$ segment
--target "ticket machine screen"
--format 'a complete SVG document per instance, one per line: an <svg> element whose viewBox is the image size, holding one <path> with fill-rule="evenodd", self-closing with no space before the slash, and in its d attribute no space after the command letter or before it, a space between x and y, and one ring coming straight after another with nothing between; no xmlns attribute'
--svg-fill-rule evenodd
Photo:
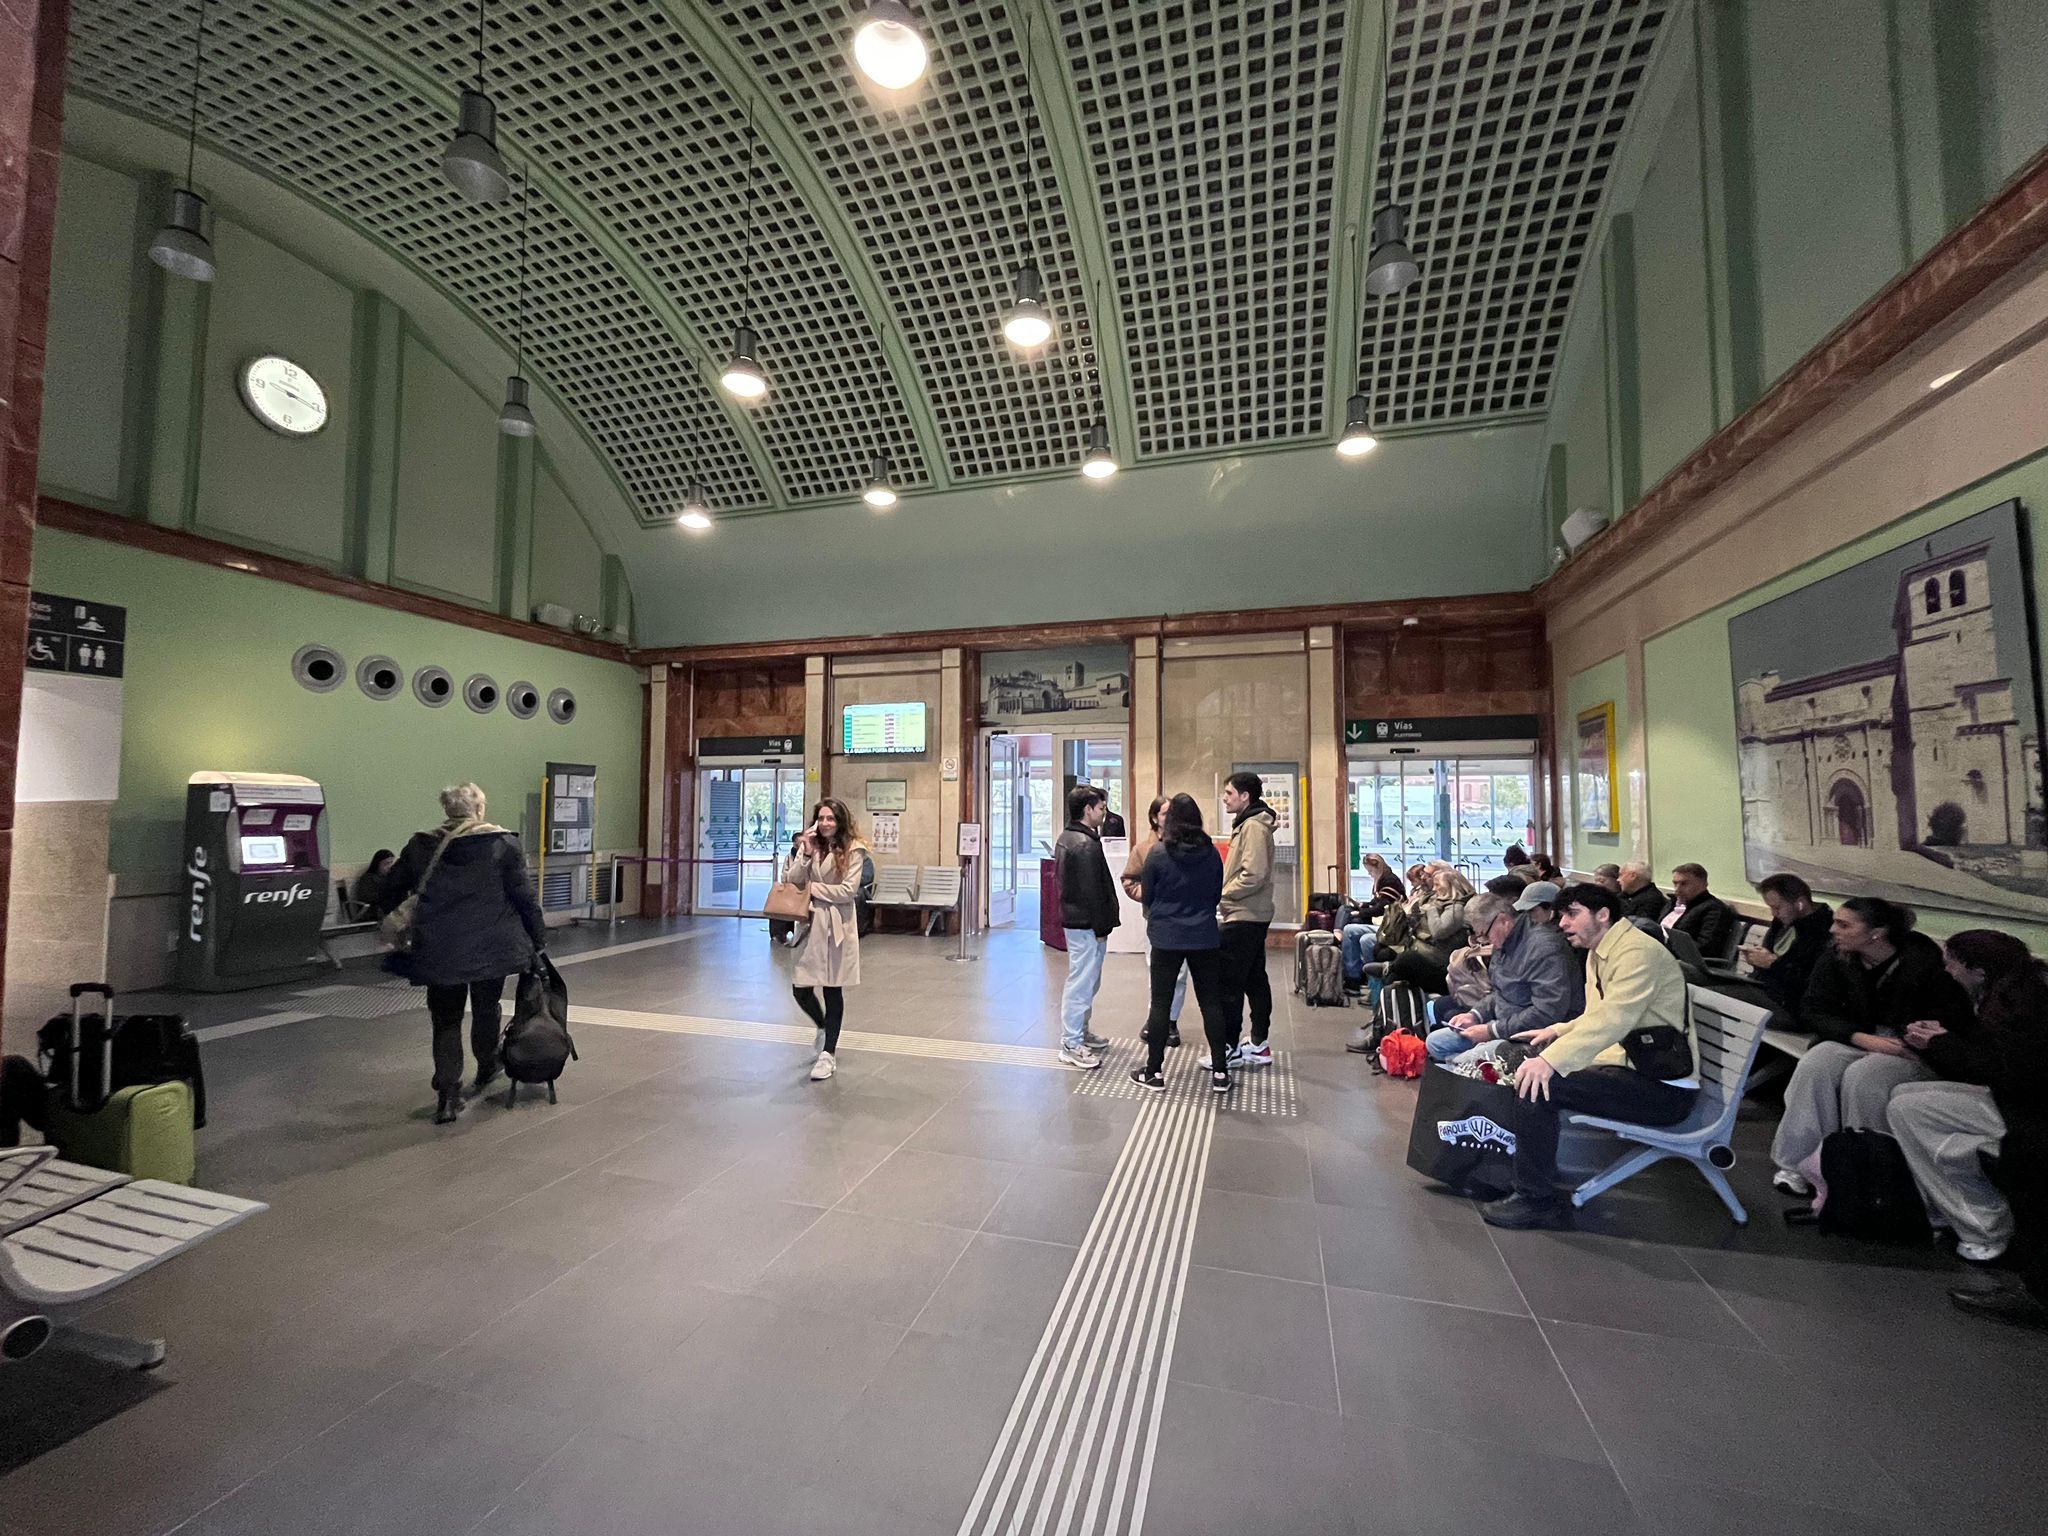
<svg viewBox="0 0 2048 1536"><path fill-rule="evenodd" d="M241 862L244 868L281 865L287 861L286 841L282 836L242 836L240 840Z"/></svg>

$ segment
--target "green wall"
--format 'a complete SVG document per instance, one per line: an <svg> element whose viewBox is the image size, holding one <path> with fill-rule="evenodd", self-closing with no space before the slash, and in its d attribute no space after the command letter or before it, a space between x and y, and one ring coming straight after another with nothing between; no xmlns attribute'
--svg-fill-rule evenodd
<svg viewBox="0 0 2048 1536"><path fill-rule="evenodd" d="M2048 455L2041 455L1913 515L1652 639L1644 646L1647 792L1653 868L1660 871L1685 860L1705 864L1722 894L1756 894L1745 880L1733 698L1727 634L1729 618L1858 562L2015 497L2038 519L2048 508ZM2033 521L2030 578L2035 614L2048 614L2048 555L2040 549L2040 523ZM1985 920L1927 909L1922 926L1938 936ZM2048 929L1997 918L1995 925L2017 933L2039 952L2048 952ZM2036 632L2037 668L2048 668Z"/></svg>
<svg viewBox="0 0 2048 1536"><path fill-rule="evenodd" d="M600 773L599 847L638 847L641 687L636 671L625 665L452 625L46 528L34 542L33 580L37 589L124 605L129 609L120 798L114 814L110 866L125 884L149 891L176 871L187 777L204 769L291 772L315 778L327 788L331 862L358 863L440 818L434 794L446 784L472 778L487 790L493 819L516 830L548 760L595 762ZM461 681L474 673L574 692L579 707L572 725L516 720L504 707L478 716L458 699L433 710L406 693L374 702L352 683L353 665L369 654L390 655L407 671L437 663ZM311 693L293 680L289 664L298 647L316 641L336 648L351 668L351 679L330 693Z"/></svg>
<svg viewBox="0 0 2048 1536"><path fill-rule="evenodd" d="M1615 655L1570 677L1558 724L1560 758L1567 771L1572 840L1567 862L1577 869L1588 870L1601 863L1627 861L1634 838L1634 814L1627 775L1626 745L1631 722L1624 657ZM1580 712L1609 701L1614 705L1615 797L1617 805L1617 832L1609 834L1586 833L1580 814L1576 766L1577 719Z"/></svg>

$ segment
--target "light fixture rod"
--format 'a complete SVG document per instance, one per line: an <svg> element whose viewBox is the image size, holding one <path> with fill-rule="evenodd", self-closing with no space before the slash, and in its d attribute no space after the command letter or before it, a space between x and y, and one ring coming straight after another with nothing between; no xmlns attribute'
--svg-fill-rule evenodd
<svg viewBox="0 0 2048 1536"><path fill-rule="evenodd" d="M195 165L197 125L203 68L203 53L206 0L198 0L198 18L195 33L195 56L188 122L188 150L184 184L187 191L192 190Z"/></svg>
<svg viewBox="0 0 2048 1536"><path fill-rule="evenodd" d="M745 166L746 198L746 231L745 240L746 296L748 319L752 319L755 285L755 277L753 257L755 207L754 203L755 99L749 97L747 120L747 148Z"/></svg>
<svg viewBox="0 0 2048 1536"><path fill-rule="evenodd" d="M523 372L523 349L526 318L525 304L527 291L528 263L528 225L530 190L530 160L521 175L520 233L519 238L520 259L517 298L517 323L515 349L515 375Z"/></svg>
<svg viewBox="0 0 2048 1536"><path fill-rule="evenodd" d="M485 49L485 17L487 0L478 0L478 11L475 56L477 75L477 88L480 93L484 91L485 77L484 53Z"/></svg>

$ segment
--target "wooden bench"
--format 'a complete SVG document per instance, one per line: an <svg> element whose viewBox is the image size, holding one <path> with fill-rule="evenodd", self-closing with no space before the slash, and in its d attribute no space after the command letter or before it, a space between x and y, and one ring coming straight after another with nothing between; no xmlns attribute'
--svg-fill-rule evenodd
<svg viewBox="0 0 2048 1536"><path fill-rule="evenodd" d="M164 1361L164 1341L123 1338L82 1328L75 1321L110 1291L266 1208L266 1204L154 1180L131 1180L126 1175L58 1160L53 1146L0 1150L0 1364L25 1358L52 1341L117 1365L149 1369Z"/></svg>

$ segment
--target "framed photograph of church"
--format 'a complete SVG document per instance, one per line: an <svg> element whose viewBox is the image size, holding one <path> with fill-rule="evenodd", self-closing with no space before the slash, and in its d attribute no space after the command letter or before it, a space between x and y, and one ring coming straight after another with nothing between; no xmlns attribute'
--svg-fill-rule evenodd
<svg viewBox="0 0 2048 1536"><path fill-rule="evenodd" d="M1773 872L1795 872L1823 891L1877 896L1951 910L2048 920L2048 829L2044 823L2037 664L2018 501L2008 501L1729 619L1746 873L1753 882Z"/></svg>
<svg viewBox="0 0 2048 1536"><path fill-rule="evenodd" d="M1576 725L1575 786L1579 830L1582 835L1611 836L1618 834L1615 728L1615 706L1611 700L1579 713Z"/></svg>

